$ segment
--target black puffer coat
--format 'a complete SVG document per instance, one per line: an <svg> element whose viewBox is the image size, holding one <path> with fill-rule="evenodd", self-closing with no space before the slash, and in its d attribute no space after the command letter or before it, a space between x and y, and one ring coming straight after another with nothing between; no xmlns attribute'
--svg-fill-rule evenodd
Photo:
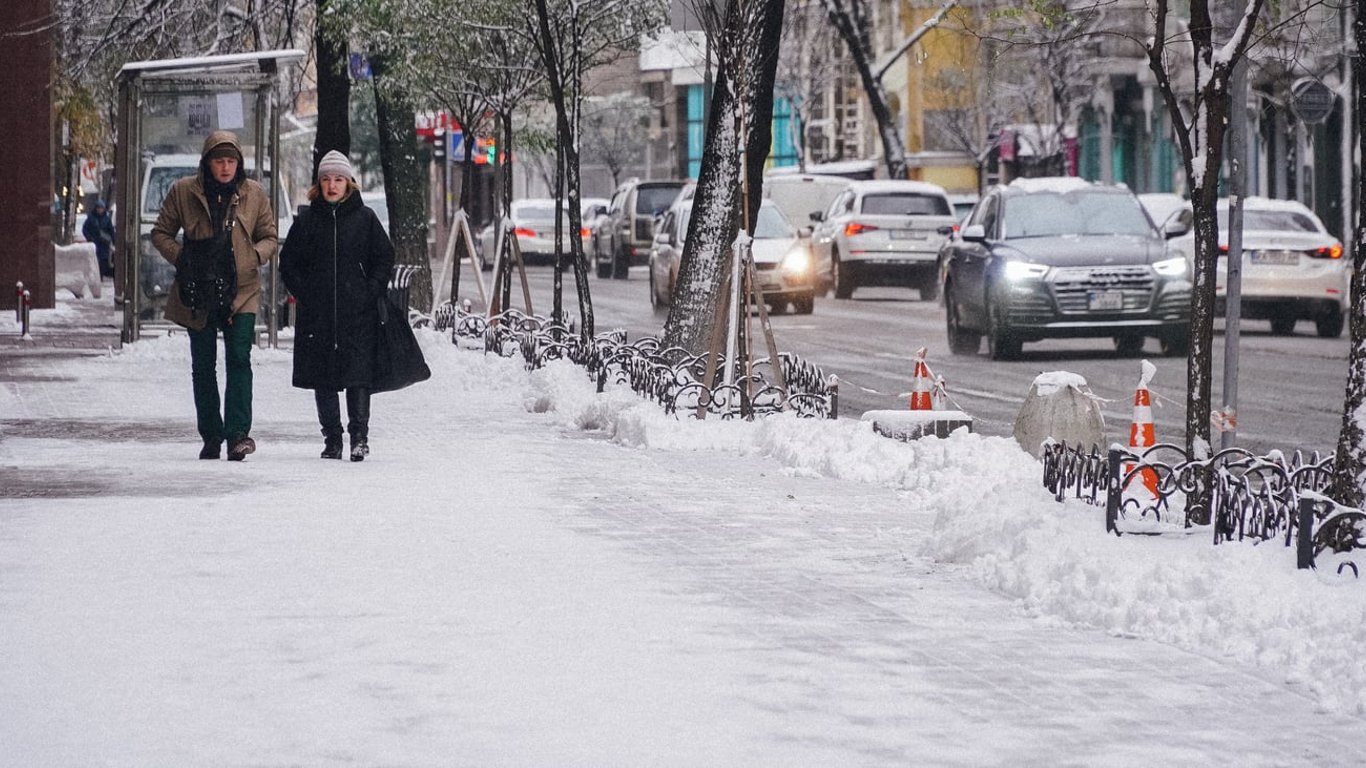
<svg viewBox="0 0 1366 768"><path fill-rule="evenodd" d="M377 328L376 301L387 289L394 262L394 248L374 212L363 204L359 194L354 192L335 206L319 197L294 220L280 255L281 276L297 303L292 385L299 388L338 391L349 388L371 386L374 375Z"/></svg>

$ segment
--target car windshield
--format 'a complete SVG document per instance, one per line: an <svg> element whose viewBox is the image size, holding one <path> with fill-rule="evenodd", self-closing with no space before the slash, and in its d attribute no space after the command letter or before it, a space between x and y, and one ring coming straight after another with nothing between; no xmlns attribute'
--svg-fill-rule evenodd
<svg viewBox="0 0 1366 768"><path fill-rule="evenodd" d="M1005 205L1003 237L1007 239L1069 235L1151 235L1153 231L1150 220L1136 199L1125 193L1094 191L1073 191L1069 192L1043 192L1009 197Z"/></svg>
<svg viewBox="0 0 1366 768"><path fill-rule="evenodd" d="M667 186L642 186L637 189L635 212L642 215L658 215L666 211L679 194L682 186L665 185Z"/></svg>
<svg viewBox="0 0 1366 768"><path fill-rule="evenodd" d="M552 205L526 205L515 208L514 215L516 219L521 220L553 221L555 218L555 207Z"/></svg>
<svg viewBox="0 0 1366 768"><path fill-rule="evenodd" d="M899 192L867 194L862 197L861 213L873 215L952 215L946 198L932 195Z"/></svg>
<svg viewBox="0 0 1366 768"><path fill-rule="evenodd" d="M795 230L776 208L772 206L761 206L756 223L754 237L758 239L775 239L792 238L796 236Z"/></svg>
<svg viewBox="0 0 1366 768"><path fill-rule="evenodd" d="M1289 210L1243 210L1243 230L1318 233L1322 231L1313 218L1301 211ZM1218 212L1220 231L1226 231L1228 227L1228 208L1221 207Z"/></svg>
<svg viewBox="0 0 1366 768"><path fill-rule="evenodd" d="M147 182L147 188L144 192L144 214L157 215L172 184L179 179L196 173L198 169L194 167L172 166L158 166L151 169Z"/></svg>

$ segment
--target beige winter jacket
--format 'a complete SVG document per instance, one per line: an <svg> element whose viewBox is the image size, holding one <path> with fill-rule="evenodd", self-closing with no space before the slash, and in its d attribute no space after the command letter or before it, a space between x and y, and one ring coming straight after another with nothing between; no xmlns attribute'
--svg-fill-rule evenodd
<svg viewBox="0 0 1366 768"><path fill-rule="evenodd" d="M231 236L237 269L237 292L233 304L233 313L258 313L261 293L261 267L272 259L277 249L277 220L264 188L254 180L245 178L245 170L239 160L237 192L236 223ZM184 246L175 237L183 230L186 238L203 239L215 236L203 181L208 156L213 149L225 144L233 146L241 157L241 144L231 131L212 131L203 144L199 173L176 180L168 192L151 233L152 243L166 260L175 265ZM204 328L205 318L194 314L180 301L178 284L172 284L164 314L167 319L183 326L195 329Z"/></svg>

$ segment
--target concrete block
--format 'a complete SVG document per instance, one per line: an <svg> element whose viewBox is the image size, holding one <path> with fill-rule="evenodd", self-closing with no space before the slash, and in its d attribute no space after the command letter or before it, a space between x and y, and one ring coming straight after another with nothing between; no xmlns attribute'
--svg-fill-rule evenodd
<svg viewBox="0 0 1366 768"><path fill-rule="evenodd" d="M70 290L76 298L86 298L87 290L92 298L101 298L101 282L95 244L86 242L79 242L68 245L54 245L55 259L56 288Z"/></svg>
<svg viewBox="0 0 1366 768"><path fill-rule="evenodd" d="M1104 435L1103 417L1097 400L1093 397L1084 377L1068 372L1059 371L1040 374L1033 382L1016 418L1013 435L1023 449L1038 459L1042 454L1042 443L1049 438L1075 446L1103 445Z"/></svg>
<svg viewBox="0 0 1366 768"><path fill-rule="evenodd" d="M860 420L871 422L874 431L881 435L897 440L908 441L927 436L946 437L957 429L964 428L969 432L973 432L973 418L964 412L955 410L934 411L916 410L878 410L865 412Z"/></svg>

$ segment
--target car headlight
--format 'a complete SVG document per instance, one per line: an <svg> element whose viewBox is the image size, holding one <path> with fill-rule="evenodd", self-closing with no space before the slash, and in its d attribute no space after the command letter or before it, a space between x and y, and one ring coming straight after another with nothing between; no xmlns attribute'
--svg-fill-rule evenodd
<svg viewBox="0 0 1366 768"><path fill-rule="evenodd" d="M1171 258L1156 262L1152 265L1155 272L1161 275L1169 277L1174 277L1184 275L1187 270L1187 259L1183 256Z"/></svg>
<svg viewBox="0 0 1366 768"><path fill-rule="evenodd" d="M1004 275L1007 280L1016 281L1041 278L1048 273L1049 266L1017 261L1007 261L1004 267Z"/></svg>
<svg viewBox="0 0 1366 768"><path fill-rule="evenodd" d="M797 246L788 252L781 261L780 268L784 273L791 275L804 275L809 273L812 267L812 259L809 249L803 246Z"/></svg>

